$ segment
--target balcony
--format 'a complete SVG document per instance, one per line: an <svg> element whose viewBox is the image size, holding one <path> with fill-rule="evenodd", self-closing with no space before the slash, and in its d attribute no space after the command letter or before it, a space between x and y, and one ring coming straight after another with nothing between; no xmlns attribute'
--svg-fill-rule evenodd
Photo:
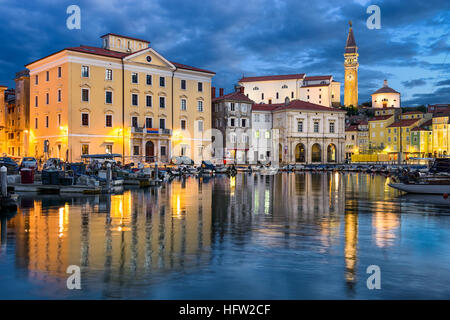
<svg viewBox="0 0 450 320"><path fill-rule="evenodd" d="M161 135L170 135L172 134L172 130L170 129L152 128L138 127L131 127L131 133L135 133Z"/></svg>

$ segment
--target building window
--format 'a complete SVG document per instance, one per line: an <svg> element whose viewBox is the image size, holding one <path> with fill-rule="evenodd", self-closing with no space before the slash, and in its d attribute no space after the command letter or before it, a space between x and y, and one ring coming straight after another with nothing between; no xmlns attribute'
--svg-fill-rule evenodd
<svg viewBox="0 0 450 320"><path fill-rule="evenodd" d="M147 117L145 120L145 124L146 128L152 128L152 118Z"/></svg>
<svg viewBox="0 0 450 320"><path fill-rule="evenodd" d="M329 132L331 133L335 133L335 124L334 122L330 122L329 125Z"/></svg>
<svg viewBox="0 0 450 320"><path fill-rule="evenodd" d="M160 77L160 87L165 87L165 77Z"/></svg>
<svg viewBox="0 0 450 320"><path fill-rule="evenodd" d="M166 146L161 146L160 149L160 155L162 156L166 156Z"/></svg>
<svg viewBox="0 0 450 320"><path fill-rule="evenodd" d="M203 91L203 83L202 82L198 82L198 91L201 92Z"/></svg>
<svg viewBox="0 0 450 320"><path fill-rule="evenodd" d="M307 99L310 99L310 97L311 96L307 95Z"/></svg>
<svg viewBox="0 0 450 320"><path fill-rule="evenodd" d="M38 96L35 96L35 107L38 107Z"/></svg>
<svg viewBox="0 0 450 320"><path fill-rule="evenodd" d="M294 92L291 92L291 99L295 98L294 97Z"/></svg>
<svg viewBox="0 0 450 320"><path fill-rule="evenodd" d="M82 118L82 126L89 126L89 114L87 113L83 113L81 114Z"/></svg>
<svg viewBox="0 0 450 320"><path fill-rule="evenodd" d="M279 93L277 91L276 95L276 99L279 99Z"/></svg>
<svg viewBox="0 0 450 320"><path fill-rule="evenodd" d="M159 119L159 123L160 129L165 129L165 119Z"/></svg>
<svg viewBox="0 0 450 320"><path fill-rule="evenodd" d="M235 103L231 103L230 106L230 111L235 111Z"/></svg>
<svg viewBox="0 0 450 320"><path fill-rule="evenodd" d="M35 129L38 129L38 118L35 118Z"/></svg>
<svg viewBox="0 0 450 320"><path fill-rule="evenodd" d="M105 91L105 103L108 104L112 104L112 92L110 91Z"/></svg>
<svg viewBox="0 0 450 320"><path fill-rule="evenodd" d="M264 100L264 93L261 94L261 99Z"/></svg>
<svg viewBox="0 0 450 320"><path fill-rule="evenodd" d="M270 122L270 116L271 115L267 114L265 116L265 122Z"/></svg>
<svg viewBox="0 0 450 320"><path fill-rule="evenodd" d="M46 80L48 83L49 79L49 71L46 71Z"/></svg>
<svg viewBox="0 0 450 320"><path fill-rule="evenodd" d="M198 104L198 110L199 112L203 112L203 101L200 101L199 99Z"/></svg>
<svg viewBox="0 0 450 320"><path fill-rule="evenodd" d="M146 75L146 84L148 85L152 85L152 76L150 75Z"/></svg>
<svg viewBox="0 0 450 320"><path fill-rule="evenodd" d="M58 89L57 94L57 102L61 102L61 92L62 94L61 89Z"/></svg>
<svg viewBox="0 0 450 320"><path fill-rule="evenodd" d="M132 75L131 79L133 84L137 84L138 82L138 73L134 73L136 72L132 73Z"/></svg>
<svg viewBox="0 0 450 320"><path fill-rule="evenodd" d="M146 107L152 107L152 97L151 95L147 95L146 98Z"/></svg>
<svg viewBox="0 0 450 320"><path fill-rule="evenodd" d="M265 137L266 139L270 139L270 131L266 130L268 131L265 131Z"/></svg>
<svg viewBox="0 0 450 320"><path fill-rule="evenodd" d="M255 133L255 138L258 139L259 139L260 135L260 131L258 130L256 130Z"/></svg>
<svg viewBox="0 0 450 320"><path fill-rule="evenodd" d="M81 76L87 78L89 77L89 66L82 66L81 71Z"/></svg>
<svg viewBox="0 0 450 320"><path fill-rule="evenodd" d="M109 81L113 80L113 73L112 69L106 69L105 74L105 80L109 80Z"/></svg>
<svg viewBox="0 0 450 320"><path fill-rule="evenodd" d="M46 93L46 103L48 106L49 102L49 93Z"/></svg>
<svg viewBox="0 0 450 320"><path fill-rule="evenodd" d="M88 155L89 153L89 145L87 144L82 144L82 155Z"/></svg>
<svg viewBox="0 0 450 320"><path fill-rule="evenodd" d="M241 119L241 125L244 129L246 126L246 119Z"/></svg>
<svg viewBox="0 0 450 320"><path fill-rule="evenodd" d="M230 126L233 127L235 126L235 120L236 119L232 118L230 120Z"/></svg>
<svg viewBox="0 0 450 320"><path fill-rule="evenodd" d="M254 116L254 120L255 122L259 122L260 115L259 114L255 114Z"/></svg>
<svg viewBox="0 0 450 320"><path fill-rule="evenodd" d="M138 94L132 94L132 106L138 106Z"/></svg>
<svg viewBox="0 0 450 320"><path fill-rule="evenodd" d="M160 108L165 108L165 97L161 97L159 98L160 102Z"/></svg>
<svg viewBox="0 0 450 320"><path fill-rule="evenodd" d="M82 91L82 101L85 102L89 102L89 89L87 89L83 88Z"/></svg>
<svg viewBox="0 0 450 320"><path fill-rule="evenodd" d="M186 120L181 120L181 130L186 130Z"/></svg>
<svg viewBox="0 0 450 320"><path fill-rule="evenodd" d="M186 99L181 99L181 109L182 111L186 111Z"/></svg>
<svg viewBox="0 0 450 320"><path fill-rule="evenodd" d="M298 127L298 132L303 132L303 121L298 121L297 125L298 125L297 129Z"/></svg>
<svg viewBox="0 0 450 320"><path fill-rule="evenodd" d="M182 90L186 90L186 80L181 80L181 88Z"/></svg>
<svg viewBox="0 0 450 320"><path fill-rule="evenodd" d="M131 126L135 128L139 127L138 126L138 117L134 116L131 118Z"/></svg>
<svg viewBox="0 0 450 320"><path fill-rule="evenodd" d="M203 121L202 120L198 120L198 130L199 132L203 132Z"/></svg>
<svg viewBox="0 0 450 320"><path fill-rule="evenodd" d="M106 144L105 147L105 153L108 154L112 154L112 147L114 147L110 144Z"/></svg>
<svg viewBox="0 0 450 320"><path fill-rule="evenodd" d="M58 126L61 126L61 114L58 114Z"/></svg>
<svg viewBox="0 0 450 320"><path fill-rule="evenodd" d="M39 83L38 79L38 75L35 75L35 85L38 85L38 81Z"/></svg>
<svg viewBox="0 0 450 320"><path fill-rule="evenodd" d="M112 115L105 115L105 127L112 127Z"/></svg>
<svg viewBox="0 0 450 320"><path fill-rule="evenodd" d="M133 147L133 155L138 156L139 154L139 147L140 146L136 145L134 146Z"/></svg>
<svg viewBox="0 0 450 320"><path fill-rule="evenodd" d="M50 127L49 126L49 116L46 116L46 128Z"/></svg>
<svg viewBox="0 0 450 320"><path fill-rule="evenodd" d="M319 131L319 122L315 121L314 124L314 133L318 133Z"/></svg>

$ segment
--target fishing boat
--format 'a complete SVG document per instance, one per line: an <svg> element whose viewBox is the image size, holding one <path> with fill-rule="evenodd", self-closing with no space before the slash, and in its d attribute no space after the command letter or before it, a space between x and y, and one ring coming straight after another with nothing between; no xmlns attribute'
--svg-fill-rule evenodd
<svg viewBox="0 0 450 320"><path fill-rule="evenodd" d="M450 159L446 158L437 158L427 173L416 171L412 171L404 170L392 178L393 182L388 185L391 187L408 193L431 194L450 194Z"/></svg>
<svg viewBox="0 0 450 320"><path fill-rule="evenodd" d="M260 171L260 174L265 175L272 175L277 173L279 169L280 168L269 166L271 167L262 167Z"/></svg>

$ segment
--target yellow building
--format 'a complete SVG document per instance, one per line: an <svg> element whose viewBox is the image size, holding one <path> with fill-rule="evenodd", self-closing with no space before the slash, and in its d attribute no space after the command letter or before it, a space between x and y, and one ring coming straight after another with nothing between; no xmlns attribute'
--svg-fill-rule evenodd
<svg viewBox="0 0 450 320"><path fill-rule="evenodd" d="M7 86L0 86L0 151L2 156L8 154L6 154L7 150L6 123L6 110L7 112L6 103L6 99L5 94L8 88Z"/></svg>
<svg viewBox="0 0 450 320"><path fill-rule="evenodd" d="M344 105L347 107L352 106L357 109L358 105L358 66L359 66L357 48L352 28L352 22L349 23L350 26L346 44L344 56L345 60L344 64L345 68L344 96Z"/></svg>
<svg viewBox="0 0 450 320"><path fill-rule="evenodd" d="M110 33L100 37L104 40L101 48L86 46L66 48L27 65L30 72L30 156L62 158L72 162L80 161L83 154L116 153L124 156L124 162L141 161L153 162L158 161L167 162L173 156L184 154L199 162L203 159L209 159L210 154L207 148L210 144L211 112L211 82L214 72L169 61L153 49L148 41Z"/></svg>
<svg viewBox="0 0 450 320"><path fill-rule="evenodd" d="M431 119L412 129L411 134L411 140L413 151L412 150L413 156L420 157L431 157L433 150L433 142L432 119Z"/></svg>
<svg viewBox="0 0 450 320"><path fill-rule="evenodd" d="M449 127L450 123L450 113L442 113L433 115L432 124L433 143L432 150L433 156L436 157L448 156L450 153L450 131Z"/></svg>
<svg viewBox="0 0 450 320"><path fill-rule="evenodd" d="M392 160L407 160L410 155L416 153L417 151L413 144L411 140L411 133L413 128L417 127L423 123L424 119L422 118L416 118L414 119L401 119L391 124L387 127L387 152L392 154ZM401 159L398 159L398 154L401 154Z"/></svg>

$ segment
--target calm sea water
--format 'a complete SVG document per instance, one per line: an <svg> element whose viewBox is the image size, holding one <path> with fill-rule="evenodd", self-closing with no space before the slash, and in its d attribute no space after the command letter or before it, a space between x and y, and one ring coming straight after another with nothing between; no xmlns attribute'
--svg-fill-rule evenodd
<svg viewBox="0 0 450 320"><path fill-rule="evenodd" d="M234 178L218 177L207 179L190 178L170 182L159 188L129 190L120 195L107 195L83 197L21 196L19 213L8 220L2 219L0 255L0 299L304 299L351 299L450 298L450 201L438 196L404 196L389 187L387 177L360 174L322 173L283 173L272 176L240 174ZM369 290L365 284L369 275L365 271L372 264L381 268L381 290ZM67 290L68 265L78 265L81 269L81 290Z"/></svg>

